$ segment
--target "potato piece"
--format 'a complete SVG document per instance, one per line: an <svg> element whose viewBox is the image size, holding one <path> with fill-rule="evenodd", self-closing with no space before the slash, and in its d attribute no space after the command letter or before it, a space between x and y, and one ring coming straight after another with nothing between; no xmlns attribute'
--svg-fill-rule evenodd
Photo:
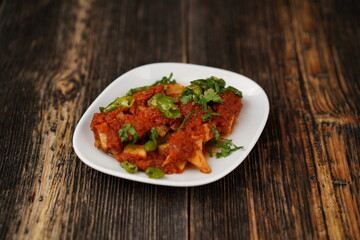
<svg viewBox="0 0 360 240"><path fill-rule="evenodd" d="M104 133L99 133L99 135L100 145L103 150L107 150L108 149L107 144L107 135Z"/></svg>
<svg viewBox="0 0 360 240"><path fill-rule="evenodd" d="M168 95L172 97L176 97L180 96L183 91L185 87L179 84L166 84L165 87L165 91L166 95Z"/></svg>
<svg viewBox="0 0 360 240"><path fill-rule="evenodd" d="M139 111L147 110L146 109L146 107L142 106L138 106Z"/></svg>
<svg viewBox="0 0 360 240"><path fill-rule="evenodd" d="M190 162L194 165L199 168L201 172L206 173L210 173L211 171L211 169L206 160L202 152L203 151L196 151L194 155L190 158L187 160Z"/></svg>
<svg viewBox="0 0 360 240"><path fill-rule="evenodd" d="M123 119L124 117L124 113L122 112L119 113L115 116L119 119Z"/></svg>
<svg viewBox="0 0 360 240"><path fill-rule="evenodd" d="M180 172L183 172L186 166L187 162L188 161L185 161L181 162L177 162L175 163Z"/></svg>
<svg viewBox="0 0 360 240"><path fill-rule="evenodd" d="M119 152L117 150L113 149L109 149L107 152L108 154L112 156L116 156Z"/></svg>
<svg viewBox="0 0 360 240"><path fill-rule="evenodd" d="M211 171L211 169L206 160L203 154L202 149L202 144L204 142L200 139L195 141L196 144L200 149L195 152L192 157L191 157L187 160L190 162L200 169L201 172L206 173L210 173Z"/></svg>
<svg viewBox="0 0 360 240"><path fill-rule="evenodd" d="M127 145L124 149L123 153L127 153L129 154L136 155L142 158L146 158L147 156L147 154L145 150L144 149L143 145L138 145L132 144L134 145Z"/></svg>
<svg viewBox="0 0 360 240"><path fill-rule="evenodd" d="M179 162L174 162L174 164L175 164L179 171L179 172L183 172L186 166L187 162L188 161L177 161ZM162 166L164 166L169 163L173 161L170 160L172 160L170 156L167 156L167 157L163 163Z"/></svg>
<svg viewBox="0 0 360 240"><path fill-rule="evenodd" d="M204 136L203 137L203 141L205 142L209 141L212 137L211 130L211 125L210 123L207 123L203 124L203 125L205 132Z"/></svg>
<svg viewBox="0 0 360 240"><path fill-rule="evenodd" d="M210 173L211 169L206 160L204 154L203 156L202 147L203 140L199 139L195 141L195 143L199 148L199 150L195 151L195 153L188 159L187 160L200 169L201 172L206 173ZM186 165L186 161L184 162L177 162L175 163L180 171L183 171ZM168 145L169 144L163 144L158 147L159 153L164 155L164 151ZM168 155L162 166L164 166L169 163L171 162L171 158Z"/></svg>
<svg viewBox="0 0 360 240"><path fill-rule="evenodd" d="M229 123L227 128L223 129L224 136L226 136L230 134L231 133L235 118L235 115L230 115L228 119L228 121Z"/></svg>
<svg viewBox="0 0 360 240"><path fill-rule="evenodd" d="M171 162L171 160L170 156L167 156L165 160L162 165L163 166L164 166L169 163Z"/></svg>
<svg viewBox="0 0 360 240"><path fill-rule="evenodd" d="M156 127L155 128L157 131L158 132L159 136L164 137L170 129L171 128L166 125L164 124Z"/></svg>
<svg viewBox="0 0 360 240"><path fill-rule="evenodd" d="M167 143L163 144L162 144L158 146L158 150L159 154L164 155L166 154L164 152L165 150L167 148L169 144Z"/></svg>

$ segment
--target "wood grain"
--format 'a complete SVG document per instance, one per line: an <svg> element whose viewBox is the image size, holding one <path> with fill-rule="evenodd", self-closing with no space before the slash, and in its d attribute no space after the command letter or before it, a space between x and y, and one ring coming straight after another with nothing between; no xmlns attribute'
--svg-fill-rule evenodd
<svg viewBox="0 0 360 240"><path fill-rule="evenodd" d="M329 49L323 24L326 20L321 19L323 5L309 3L305 1L248 3L238 4L232 2L222 3L196 0L192 7L190 33L190 49L198 49L205 46L205 52L213 54L213 58L191 50L189 57L190 61L222 67L246 74L260 83L271 98L271 111L268 123L255 151L243 165L222 180L226 186L246 185L246 195L233 190L231 195L223 199L224 194L220 194L220 201L214 201L207 209L219 209L227 217L225 222L222 217L214 217L211 211L207 212L197 208L192 208L194 221L203 227L203 232L193 228L191 232L195 239L205 238L227 238L238 239L247 237L266 239L270 236L275 239L290 238L342 239L351 238L356 239L359 235L358 190L358 174L352 178L353 170L358 168L359 156L357 147L353 148L353 155L348 154L350 141L353 147L357 142L356 138L346 134L348 126L355 129L350 132L358 131L358 114L357 107L350 104L348 99L359 94L347 92L349 81L345 81L338 71L340 67L333 59L334 49ZM245 202L249 205L248 218L243 216L243 211L234 210ZM195 189L190 193L193 201L204 194ZM216 188L214 184L209 192L222 192L223 186ZM247 176L242 182L235 178L238 174ZM231 202L230 209L234 209L230 215L224 213ZM212 35L211 41L197 38ZM218 9L216 16L208 9ZM210 219L204 227L202 219ZM237 226L241 232L233 230ZM234 34L231 38L226 34ZM207 203L205 199L200 205ZM251 233L246 233L250 229Z"/></svg>
<svg viewBox="0 0 360 240"><path fill-rule="evenodd" d="M50 0L18 1L0 0L0 155L0 239L9 239L360 239L360 132L359 119L360 83L359 79L360 51L360 5L358 1L325 1L291 0L257 1L213 0L159 1L133 0L110 1L86 0L56 1ZM269 97L271 108L267 124L258 142L243 164L221 180L204 186L189 188L174 188L148 185L120 179L100 173L84 165L76 156L72 147L72 138L75 127L85 110L101 91L118 76L133 68L147 63L164 61L175 62L187 62L223 68L243 74L253 79L263 87Z"/></svg>
<svg viewBox="0 0 360 240"><path fill-rule="evenodd" d="M71 140L75 125L88 105L105 86L124 71L146 62L152 62L154 56L159 61L169 59L168 54L172 54L173 61L182 61L182 42L178 42L179 47L169 51L172 41L166 42L167 38L182 39L181 30L173 31L180 21L181 12L171 12L178 8L175 2L152 4L145 2L124 1L120 4L85 1L56 3L47 1L38 3L38 8L20 5L12 6L6 1L3 12L13 15L20 12L17 18L9 20L2 29L3 33L21 25L34 15L37 19L32 19L28 31L33 32L39 31L39 35L34 33L32 40L25 30L9 37L12 41L10 45L2 44L2 50L11 58L2 60L2 69L6 69L6 64L13 64L17 67L21 67L22 74L18 76L11 88L3 89L9 93L2 103L15 102L18 106L7 105L6 113L10 119L20 115L15 122L3 120L3 124L13 124L1 128L5 135L11 135L19 145L25 144L30 145L20 150L11 141L8 146L2 144L4 151L18 153L18 157L5 152L2 167L4 173L2 186L8 187L8 191L2 194L2 227L2 236L16 239L27 238L31 239L76 238L120 238L128 239L146 236L151 239L167 239L172 232L177 232L179 237L186 236L187 211L186 189L169 189L134 183L101 174L83 165L76 157L72 149ZM21 55L30 55L33 60L23 67L16 62L21 49L14 53L10 49L14 43L22 46L24 42L29 45ZM156 12L160 13L164 8L175 17L159 27L157 35L149 35L146 31L152 32L160 24L153 21L160 21ZM144 229L138 226L142 221L150 224ZM167 36L159 39L159 34L163 31L168 32ZM14 93L22 98L11 101ZM161 44L153 48L149 47L159 40ZM38 47L43 53L33 50L31 46ZM9 169L14 169L13 176L8 176ZM14 209L6 209L10 202ZM132 31L137 24L138 32ZM1 78L6 83L8 76ZM9 129L20 129L13 133ZM19 70L12 68L15 74ZM106 64L100 63L106 60Z"/></svg>

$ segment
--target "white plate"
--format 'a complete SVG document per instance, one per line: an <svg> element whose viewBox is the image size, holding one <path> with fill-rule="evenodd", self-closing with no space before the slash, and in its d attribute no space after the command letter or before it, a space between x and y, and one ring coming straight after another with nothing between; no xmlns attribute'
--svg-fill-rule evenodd
<svg viewBox="0 0 360 240"><path fill-rule="evenodd" d="M269 102L266 93L258 84L246 77L236 73L216 68L198 65L179 63L155 63L138 67L124 74L111 83L95 100L86 111L79 122L75 130L73 140L73 145L76 153L81 160L87 165L101 172L125 179L152 184L169 186L184 187L203 185L213 182L225 176L237 167L244 160L256 143L266 123L269 112ZM244 146L244 149L233 152L229 157L217 159L215 157L209 158L208 162L212 170L210 174L201 173L198 169L192 168L187 169L181 174L176 174L166 175L161 179L151 179L143 172L138 172L134 174L130 174L120 167L119 163L112 157L95 148L93 134L89 127L94 113L99 112L99 107L106 106L117 97L125 95L129 89L151 84L165 76L167 76L172 73L177 82L183 85L189 85L190 81L192 80L214 76L225 79L226 83L242 91L243 95L243 106L236 124L231 135L227 137L233 140L234 144Z"/></svg>

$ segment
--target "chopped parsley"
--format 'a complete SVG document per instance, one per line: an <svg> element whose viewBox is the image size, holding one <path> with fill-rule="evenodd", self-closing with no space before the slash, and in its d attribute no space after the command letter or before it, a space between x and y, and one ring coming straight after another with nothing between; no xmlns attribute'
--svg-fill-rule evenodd
<svg viewBox="0 0 360 240"><path fill-rule="evenodd" d="M186 115L178 129L176 131L180 130L184 125L185 123L188 119L193 113L199 112L199 110L196 110L192 111Z"/></svg>
<svg viewBox="0 0 360 240"><path fill-rule="evenodd" d="M213 116L217 116L221 114L214 112L207 112L202 116L203 122L209 122L211 121L211 117Z"/></svg>
<svg viewBox="0 0 360 240"><path fill-rule="evenodd" d="M216 126L214 126L212 127L212 131L214 134L214 140L217 140L221 138L220 134L217 129Z"/></svg>
<svg viewBox="0 0 360 240"><path fill-rule="evenodd" d="M213 90L215 89L210 88L208 89L204 92L204 97L206 100L206 102L210 102L211 101L219 103L223 103L223 101L219 95Z"/></svg>
<svg viewBox="0 0 360 240"><path fill-rule="evenodd" d="M215 93L220 93L224 92L225 84L226 84L224 80L213 76L211 77L206 79L202 79L191 81L191 84L200 86L203 89L207 89L211 88L215 90L217 92Z"/></svg>
<svg viewBox="0 0 360 240"><path fill-rule="evenodd" d="M176 80L175 79L171 80L171 79L173 75L173 73L170 73L169 77L164 76L161 80L156 81L153 85L153 86L163 84L175 84L176 82Z"/></svg>
<svg viewBox="0 0 360 240"><path fill-rule="evenodd" d="M158 148L158 144L157 139L159 136L158 132L157 132L156 128L152 128L150 131L149 135L149 139L144 145L144 150L147 151L154 151Z"/></svg>
<svg viewBox="0 0 360 240"><path fill-rule="evenodd" d="M205 111L209 109L208 103L211 102L223 103L223 101L219 95L213 90L215 89L207 89L202 93L195 92L194 90L190 88L186 88L183 92L180 97L180 101L185 105L191 100L189 99L193 99L194 103L201 105Z"/></svg>
<svg viewBox="0 0 360 240"><path fill-rule="evenodd" d="M157 85L166 84L172 84L176 83L176 81L175 79L171 79L173 75L173 73L172 72L169 76L169 77L164 76L161 80L156 81L154 84L146 86L130 89L126 95L127 96L131 96L136 93L147 90L152 87Z"/></svg>
<svg viewBox="0 0 360 240"><path fill-rule="evenodd" d="M137 141L138 135L137 131L135 129L132 124L125 124L123 128L122 128L118 131L118 135L120 138L121 142L125 142L128 141L129 137L129 132L132 135L133 139L130 143L130 144L134 144Z"/></svg>
<svg viewBox="0 0 360 240"><path fill-rule="evenodd" d="M223 103L223 101L219 94L220 94L226 91L225 85L225 81L216 77L210 77L210 78L191 81L191 85L186 88L183 92L179 98L183 105L187 104L193 98L193 104L198 104L202 106L204 111L209 112L208 110L212 108L207 104L211 102L219 103ZM204 117L206 121L212 115L210 114Z"/></svg>
<svg viewBox="0 0 360 240"><path fill-rule="evenodd" d="M219 133L215 126L213 126L212 129L214 136L208 143L212 146L217 147L221 150L220 151L216 153L216 158L220 158L229 156L231 153L240 149L243 149L243 146L236 146L233 142L232 144L232 140L228 139L222 138ZM213 153L211 149L209 149L209 155L213 157Z"/></svg>
<svg viewBox="0 0 360 240"><path fill-rule="evenodd" d="M217 152L216 155L217 158L220 158L229 156L231 153L240 149L243 149L243 146L236 146L236 145L232 143L232 140L223 138L221 138L221 140L213 144L213 146L218 147L220 150L220 152Z"/></svg>
<svg viewBox="0 0 360 240"><path fill-rule="evenodd" d="M150 131L150 140L152 140L156 145L157 143L157 138L159 137L159 133L157 132L156 128L152 128Z"/></svg>
<svg viewBox="0 0 360 240"><path fill-rule="evenodd" d="M180 97L180 102L181 100L182 104L186 105L190 100L190 99L194 99L196 98L198 94L196 94L194 90L188 87L182 92L182 93Z"/></svg>

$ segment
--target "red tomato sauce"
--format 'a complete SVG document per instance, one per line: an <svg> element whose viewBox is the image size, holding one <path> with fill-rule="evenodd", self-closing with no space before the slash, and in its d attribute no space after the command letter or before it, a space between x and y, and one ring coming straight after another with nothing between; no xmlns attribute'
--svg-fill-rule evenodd
<svg viewBox="0 0 360 240"><path fill-rule="evenodd" d="M164 85L157 85L146 90L132 95L135 101L130 108L119 108L108 113L95 113L90 126L94 134L95 142L96 147L115 157L119 161L128 161L133 163L143 170L150 166L161 168L166 174L176 173L180 173L184 170L181 166L198 151L205 151L207 148L200 149L195 142L200 141L205 142L212 138L215 134L210 130L214 125L222 136L229 134L236 118L239 114L242 107L241 98L237 97L233 92L227 91L220 96L225 103L210 103L211 111L218 113L220 116L212 116L212 121L205 124L203 118L204 112L201 105L195 104L190 100L185 106L179 101L176 103L182 115L178 118L168 118L163 115L157 107L148 107L147 102L154 94L159 93L165 94L164 89ZM131 124L138 134L138 140L136 144L142 145L148 140L149 133L152 128L161 127L166 130L165 135L160 137L158 150L154 151L148 151L145 156L123 152L125 147L128 143L121 142L118 132L126 124ZM180 129L179 128L185 117L192 112L193 112L184 123ZM129 141L133 140L133 136L129 134ZM159 146L163 146L161 151Z"/></svg>

